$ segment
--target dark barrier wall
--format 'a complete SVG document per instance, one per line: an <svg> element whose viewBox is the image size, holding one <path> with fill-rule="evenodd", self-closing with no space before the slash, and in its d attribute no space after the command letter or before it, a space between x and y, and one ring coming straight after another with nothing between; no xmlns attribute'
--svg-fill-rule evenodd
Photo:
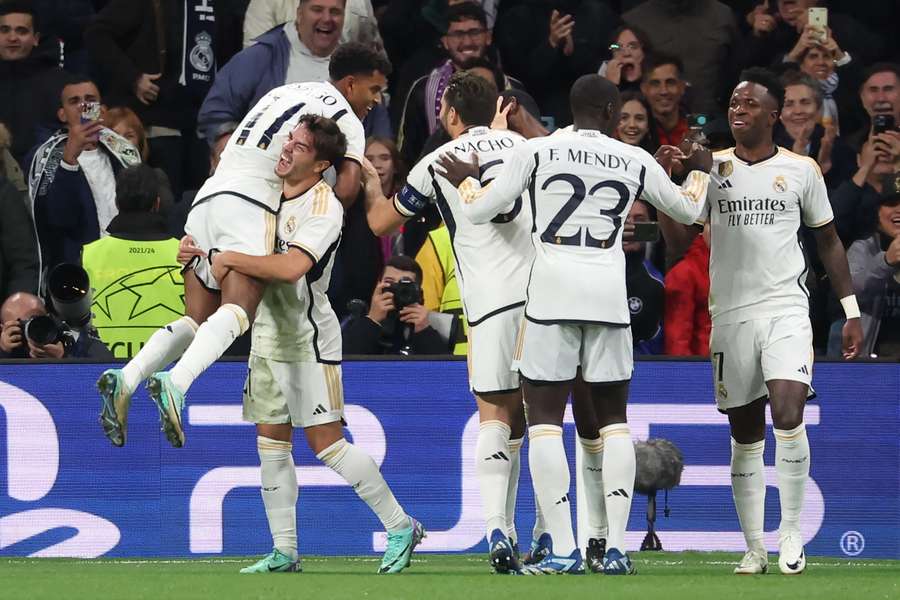
<svg viewBox="0 0 900 600"><path fill-rule="evenodd" d="M171 449L160 433L155 409L142 391L134 399L126 448L112 448L96 425L99 403L93 385L103 365L0 365L0 556L174 556L263 554L271 548L260 492L254 428L241 422L240 396L246 367L240 363L218 363L196 383L189 395L186 447ZM477 426L474 403L466 389L465 362L346 362L344 368L349 435L375 458L402 504L429 528L425 551L485 551L473 459ZM820 396L808 407L806 420L812 449L812 476L807 489L803 528L809 555L900 558L900 399L900 364L826 364L817 365L813 383ZM629 413L634 438L667 437L683 450L686 466L681 486L669 494L671 517L658 519L659 534L666 549L743 550L730 490L728 428L712 403L710 365L699 362L638 362ZM298 435L295 452L301 488L298 515L301 552L308 554L366 554L384 549L379 523L345 483L315 460ZM533 500L525 446L517 519L521 540L527 546L533 521ZM777 546L778 501L773 468L768 468L767 545ZM633 506L628 544L635 549L643 538L646 500L639 496ZM569 424L566 431L570 460L575 465L574 428ZM766 464L773 465L774 443L769 430L766 451Z"/></svg>

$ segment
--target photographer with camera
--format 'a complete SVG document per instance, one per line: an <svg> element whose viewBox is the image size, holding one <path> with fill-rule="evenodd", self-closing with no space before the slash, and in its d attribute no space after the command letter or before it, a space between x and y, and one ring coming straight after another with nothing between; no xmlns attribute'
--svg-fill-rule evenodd
<svg viewBox="0 0 900 600"><path fill-rule="evenodd" d="M344 325L342 334L345 354L450 354L448 343L429 324L429 311L422 305L421 268L411 257L396 255L389 260L374 291L367 314L363 315L361 310Z"/></svg>
<svg viewBox="0 0 900 600"><path fill-rule="evenodd" d="M52 340L54 331L55 320L49 316L42 300L37 296L23 292L12 294L0 307L0 319L2 326L0 333L0 358L51 358L60 359L65 357L65 344L63 340Z"/></svg>

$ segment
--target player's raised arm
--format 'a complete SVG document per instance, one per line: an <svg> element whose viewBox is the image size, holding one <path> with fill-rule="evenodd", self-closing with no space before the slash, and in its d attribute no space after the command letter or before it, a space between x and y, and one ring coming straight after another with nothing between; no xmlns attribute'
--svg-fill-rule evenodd
<svg viewBox="0 0 900 600"><path fill-rule="evenodd" d="M356 200L359 194L362 177L362 170L359 163L356 160L345 157L337 170L337 179L333 189L335 194L345 209L348 210Z"/></svg>
<svg viewBox="0 0 900 600"><path fill-rule="evenodd" d="M445 154L438 158L435 171L457 187L460 195L460 208L465 217L474 224L488 223L498 215L509 210L510 206L518 199L527 188L530 175L534 168L534 153L523 145L511 152L495 180L483 187L479 178L480 171L477 157L473 153L471 163L461 160L453 154Z"/></svg>
<svg viewBox="0 0 900 600"><path fill-rule="evenodd" d="M393 234L400 226L424 207L427 201L422 199L420 207L414 189L406 185L392 198L384 197L379 177L374 167L365 157L362 164L362 177L365 193L365 204L367 221L370 228L377 236Z"/></svg>
<svg viewBox="0 0 900 600"><path fill-rule="evenodd" d="M642 197L675 220L686 225L692 225L699 219L704 210L710 170L712 165L712 154L706 148L696 147L691 155L684 162L685 167L690 171L683 184L679 186L671 181L662 166L655 161L649 162L645 166L646 170Z"/></svg>
<svg viewBox="0 0 900 600"><path fill-rule="evenodd" d="M296 283L314 266L313 257L307 252L296 246L291 246L287 253L264 256L253 256L237 252L230 251L214 254L212 261L214 277L220 282L231 270L269 282Z"/></svg>

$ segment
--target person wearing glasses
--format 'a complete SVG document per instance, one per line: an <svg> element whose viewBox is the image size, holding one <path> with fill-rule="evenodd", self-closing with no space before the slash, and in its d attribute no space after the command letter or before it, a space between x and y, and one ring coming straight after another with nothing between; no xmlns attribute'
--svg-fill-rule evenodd
<svg viewBox="0 0 900 600"><path fill-rule="evenodd" d="M601 64L598 73L610 81L619 88L620 92L632 91L639 92L642 75L642 64L646 55L651 53L652 49L648 38L644 32L633 26L623 25L615 30L610 39L609 50L610 58Z"/></svg>

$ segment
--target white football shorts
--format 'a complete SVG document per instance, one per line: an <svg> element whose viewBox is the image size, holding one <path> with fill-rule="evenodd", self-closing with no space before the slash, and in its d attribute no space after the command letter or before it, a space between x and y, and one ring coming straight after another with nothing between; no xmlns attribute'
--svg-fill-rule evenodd
<svg viewBox="0 0 900 600"><path fill-rule="evenodd" d="M519 374L512 368L513 357L522 320L524 307L520 306L493 315L475 325L470 324L468 332L468 362L470 389L475 395L503 393L510 393L520 388Z"/></svg>
<svg viewBox="0 0 900 600"><path fill-rule="evenodd" d="M342 420L344 403L341 365L315 362L283 362L251 355L248 364L248 373L243 396L243 420L258 424L288 424L302 428L325 424Z"/></svg>
<svg viewBox="0 0 900 600"><path fill-rule="evenodd" d="M809 318L805 315L786 315L730 324L712 325L710 344L716 402L720 411L741 407L768 395L766 380L789 380L811 385L813 365L813 336ZM815 395L810 385L809 396Z"/></svg>
<svg viewBox="0 0 900 600"><path fill-rule="evenodd" d="M599 324L542 324L526 320L523 325L522 338L514 364L523 377L535 382L565 382L575 379L579 365L586 383L615 383L631 380L633 371L633 357L631 327L615 327Z"/></svg>

